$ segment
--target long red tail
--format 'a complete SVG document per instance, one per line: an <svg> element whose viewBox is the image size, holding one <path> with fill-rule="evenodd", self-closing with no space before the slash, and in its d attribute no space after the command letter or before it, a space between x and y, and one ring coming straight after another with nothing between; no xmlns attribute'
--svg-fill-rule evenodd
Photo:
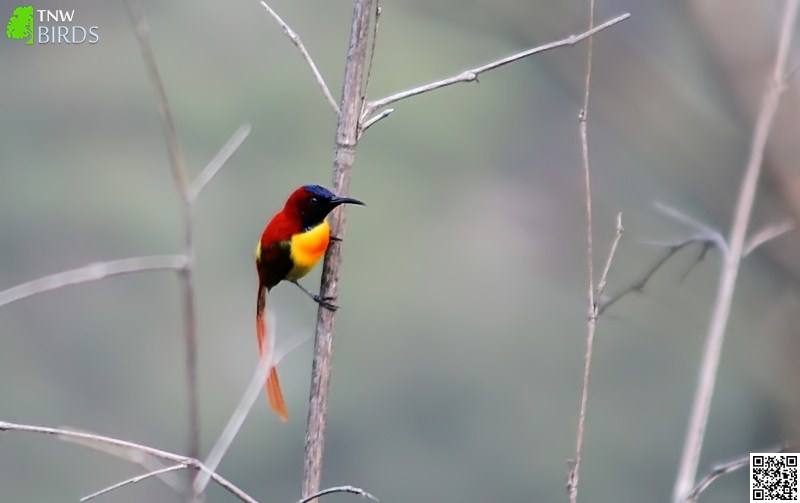
<svg viewBox="0 0 800 503"><path fill-rule="evenodd" d="M282 392L276 368L274 365L271 369L265 385L270 407L280 418L284 422L288 420L288 413ZM269 343L265 320L266 288L259 284L257 302L256 323L259 352L260 357L263 357L267 348Z"/></svg>

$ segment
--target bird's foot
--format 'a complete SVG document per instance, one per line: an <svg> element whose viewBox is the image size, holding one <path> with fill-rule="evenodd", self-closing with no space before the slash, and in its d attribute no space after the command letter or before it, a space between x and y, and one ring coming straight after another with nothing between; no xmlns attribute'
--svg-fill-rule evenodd
<svg viewBox="0 0 800 503"><path fill-rule="evenodd" d="M335 300L335 297L329 296L322 296L315 294L311 292L303 286L296 280L291 280L292 284L293 283L318 304L333 312L335 312L339 307L331 302L331 301Z"/></svg>
<svg viewBox="0 0 800 503"><path fill-rule="evenodd" d="M332 303L331 301L335 300L335 297L329 296L322 297L322 296L316 294L312 295L312 299L321 306L335 313L338 309L337 305Z"/></svg>

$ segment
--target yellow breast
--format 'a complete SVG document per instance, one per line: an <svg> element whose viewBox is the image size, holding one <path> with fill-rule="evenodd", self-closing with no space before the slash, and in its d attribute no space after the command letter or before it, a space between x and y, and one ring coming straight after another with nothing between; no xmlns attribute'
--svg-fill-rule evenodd
<svg viewBox="0 0 800 503"><path fill-rule="evenodd" d="M307 231L293 235L291 239L290 254L294 266L287 276L288 280L296 280L306 275L318 262L324 254L328 246L330 238L330 227L327 221L323 221L322 223Z"/></svg>

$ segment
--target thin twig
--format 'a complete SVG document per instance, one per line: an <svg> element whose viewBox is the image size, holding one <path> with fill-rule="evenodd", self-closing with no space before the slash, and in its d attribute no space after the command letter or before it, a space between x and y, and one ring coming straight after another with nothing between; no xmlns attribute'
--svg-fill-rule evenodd
<svg viewBox="0 0 800 503"><path fill-rule="evenodd" d="M265 382L269 372L274 366L274 348L277 337L276 320L275 316L269 313L267 323L271 329L272 335L269 339L269 344L259 361L253 376L240 401L206 459L205 464L210 470L215 471L227 451L235 438L258 397ZM193 483L196 494L202 494L209 481L208 473L199 473Z"/></svg>
<svg viewBox="0 0 800 503"><path fill-rule="evenodd" d="M181 201L182 219L184 234L184 254L189 262L188 266L180 271L183 306L184 335L188 398L187 402L189 427L188 440L190 458L199 458L200 442L197 378L197 352L194 279L192 265L194 261L194 253L192 231L192 202L185 161L164 87L150 42L149 29L139 0L127 0L127 5L150 81L156 95L156 99L169 153L171 167Z"/></svg>
<svg viewBox="0 0 800 503"><path fill-rule="evenodd" d="M212 471L216 469L238 433L242 425L260 394L268 373L273 366L272 349L266 353L265 358L260 358L256 370L237 407L208 455L204 464ZM193 483L195 492L199 495L203 493L210 479L210 472L204 472L198 474Z"/></svg>
<svg viewBox="0 0 800 503"><path fill-rule="evenodd" d="M189 188L189 199L193 202L196 200L200 193L238 149L251 132L251 126L248 122L239 127L229 140L220 150L193 182Z"/></svg>
<svg viewBox="0 0 800 503"><path fill-rule="evenodd" d="M186 167L181 145L179 140L163 83L155 60L155 56L149 38L149 27L147 23L139 0L127 0L126 2L149 78L154 90L165 135L173 175L180 192L185 194L189 185Z"/></svg>
<svg viewBox="0 0 800 503"><path fill-rule="evenodd" d="M208 472L212 479L242 501L249 503L258 503L257 501L235 485L220 475L210 470L199 460L167 451L132 442L110 437L84 432L75 431L61 428L54 428L15 423L0 420L0 432L20 432L35 433L54 436L59 439L65 441L73 439L81 440L80 445L91 447L93 443L106 446L110 445L135 450L145 454L180 464L185 464L204 472ZM104 448L100 450L107 452Z"/></svg>
<svg viewBox="0 0 800 503"><path fill-rule="evenodd" d="M333 175L333 188L335 193L342 196L348 195L352 168L358 139L358 130L361 107L360 99L361 85L364 74L370 21L373 0L356 0L354 4L350 38L344 74L341 107L336 130ZM307 425L305 444L302 498L308 497L320 489L330 380L332 365L333 338L335 322L335 312L320 306L317 317ZM320 297L336 299L342 259L342 240L332 241L326 252L322 271ZM342 239L345 233L345 209L341 208L333 213L330 219L331 234Z"/></svg>
<svg viewBox="0 0 800 503"><path fill-rule="evenodd" d="M330 494L344 492L359 495L365 498L367 498L379 503L378 498L362 489L354 486L347 485L345 486L331 487L317 492L296 502L299 503L307 503L316 498Z"/></svg>
<svg viewBox="0 0 800 503"><path fill-rule="evenodd" d="M615 236L611 246L601 277L596 290L595 299L601 299L604 294L610 269L617 251L618 246L624 231L622 223L622 214L620 211L617 215Z"/></svg>
<svg viewBox="0 0 800 503"><path fill-rule="evenodd" d="M765 226L748 239L744 246L743 253L745 257L749 255L760 246L795 229L794 223L790 221L780 223L766 226Z"/></svg>
<svg viewBox="0 0 800 503"><path fill-rule="evenodd" d="M749 158L742 180L730 234L729 251L724 256L724 261L703 355L696 392L680 465L673 492L673 498L676 503L685 501L694 484L708 418L723 343L739 269L744 250L745 239L755 197L766 145L773 119L777 110L781 94L785 86L785 75L789 50L794 31L800 0L787 0L782 19L779 41L771 80L767 83L761 107L754 130Z"/></svg>
<svg viewBox="0 0 800 503"><path fill-rule="evenodd" d="M339 107L332 95L330 90L314 61L297 34L264 0L259 2L267 11L282 29L291 42L295 45L310 68L327 101L335 113L339 114Z"/></svg>
<svg viewBox="0 0 800 503"><path fill-rule="evenodd" d="M716 242L710 237L697 235L678 242L665 245L668 248L665 254L660 258L638 278L612 295L607 298L602 297L598 294L598 316L601 316L606 310L625 296L631 293L638 292L642 292L647 283L652 277L672 256L685 247L694 243L700 243L704 250L716 245Z"/></svg>
<svg viewBox="0 0 800 503"><path fill-rule="evenodd" d="M372 26L371 44L366 76L363 86L360 98L360 102L362 108L359 114L359 128L357 137L360 138L369 127L391 114L394 110L385 111L365 121L366 117L364 108L368 105L368 93L371 80L374 62L380 18L382 11L380 0L375 0L374 19Z"/></svg>
<svg viewBox="0 0 800 503"><path fill-rule="evenodd" d="M93 282L120 275L152 271L167 270L179 271L187 267L188 261L184 255L156 255L129 258L91 263L85 266L52 274L20 284L0 292L0 307L32 296L70 286Z"/></svg>
<svg viewBox="0 0 800 503"><path fill-rule="evenodd" d="M80 499L80 502L83 503L101 495L125 486L136 483L151 477L187 468L188 465L183 463L179 463L155 470L133 477L127 479L102 489L86 496Z"/></svg>
<svg viewBox="0 0 800 503"><path fill-rule="evenodd" d="M362 122L366 121L376 110L401 100L455 84L475 81L480 74L487 72L529 56L564 46L571 46L630 17L630 13L625 13L578 35L572 35L561 40L538 46L463 72L459 74L394 94L377 100L371 101L365 106L362 116Z"/></svg>
<svg viewBox="0 0 800 503"><path fill-rule="evenodd" d="M694 503L697 499L702 491L706 489L714 480L724 474L735 471L749 464L749 455L748 455L729 462L716 465L712 468L712 471L701 480L687 497L687 501Z"/></svg>
<svg viewBox="0 0 800 503"><path fill-rule="evenodd" d="M378 113L367 120L361 125L360 130L361 135L370 127L376 123L392 114L396 110L393 108L387 108Z"/></svg>
<svg viewBox="0 0 800 503"><path fill-rule="evenodd" d="M750 458L750 454L738 458L727 462L714 465L708 474L707 474L700 480L687 497L687 501L691 503L695 503L702 492L713 482L722 475L738 470L749 464ZM785 452L788 446L786 444L782 444L759 452Z"/></svg>
<svg viewBox="0 0 800 503"><path fill-rule="evenodd" d="M142 468L145 473L162 469L171 465L163 463L161 459L146 454L140 451L134 449L107 444L102 444L72 437L59 437L62 441L79 445L83 447L111 455L132 463ZM163 474L158 479L178 494L185 494L186 488L185 480L178 480L178 477L173 477L168 474ZM80 430L69 429L72 431L78 431Z"/></svg>
<svg viewBox="0 0 800 503"><path fill-rule="evenodd" d="M593 219L590 168L587 125L589 106L593 49L593 37L589 36L588 42L585 74L584 81L584 93L583 106L579 113L579 130L582 158L584 181L586 232L586 252L588 283L588 313L586 347L580 399L579 414L576 437L576 447L574 459L570 462L567 480L567 489L570 503L576 503L583 443L588 395L588 389L594 338L598 316L594 279L593 228ZM594 25L594 0L589 0L589 10L588 33L592 32ZM611 251L613 255L621 232L621 225L618 224L617 237ZM612 257L610 255L608 262L609 267Z"/></svg>
<svg viewBox="0 0 800 503"><path fill-rule="evenodd" d="M374 19L372 26L371 45L369 55L369 61L367 65L367 72L360 98L362 106L367 103L368 92L371 81L372 73L377 42L377 38L380 22L380 17L382 13L382 8L380 4L380 0L375 0L375 10Z"/></svg>
<svg viewBox="0 0 800 503"><path fill-rule="evenodd" d="M694 228L698 230L701 235L706 236L713 240L715 245L723 254L727 254L729 245L724 237L719 231L695 218L677 209L657 201L654 205L655 209L663 214L672 218L677 221Z"/></svg>

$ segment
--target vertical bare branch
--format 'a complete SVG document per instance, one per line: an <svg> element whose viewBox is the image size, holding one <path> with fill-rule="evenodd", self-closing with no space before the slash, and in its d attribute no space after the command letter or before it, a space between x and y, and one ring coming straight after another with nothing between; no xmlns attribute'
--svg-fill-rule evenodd
<svg viewBox="0 0 800 503"><path fill-rule="evenodd" d="M361 109L360 94L364 74L372 0L355 0L354 5L350 39L345 68L342 97L335 141L335 153L333 172L333 187L336 194L346 196L349 192L351 170L354 159L358 137L359 115ZM336 314L320 305L317 319L307 426L305 441L304 473L302 494L304 498L318 491L320 485L325 436L328 393L332 363L333 337ZM326 253L323 267L320 293L322 297L336 298L342 258L342 241L333 240ZM332 235L343 239L345 230L345 208L341 207L330 219Z"/></svg>
<svg viewBox="0 0 800 503"><path fill-rule="evenodd" d="M193 270L194 255L192 231L192 198L184 158L163 83L159 73L149 36L149 29L139 0L127 0L127 5L150 81L154 89L170 158L172 171L181 201L182 217L184 232L184 253L188 261L187 266L180 271L183 308L186 370L188 392L189 456L195 460L199 457L200 444L197 379L197 346L196 335L195 296Z"/></svg>
<svg viewBox="0 0 800 503"><path fill-rule="evenodd" d="M593 348L593 344L597 321L597 304L595 297L593 254L593 224L590 169L588 147L587 125L591 78L593 46L593 37L589 36L587 43L587 56L584 83L584 96L582 109L579 113L579 128L583 166L585 200L587 272L588 276L588 314L586 348L580 400L578 424L577 428L575 457L571 462L568 476L567 487L570 503L576 503L585 426L586 410L588 399L588 386ZM592 30L594 26L594 0L589 0L589 18L588 29Z"/></svg>
<svg viewBox="0 0 800 503"><path fill-rule="evenodd" d="M786 64L793 34L800 0L787 0L781 28L776 57L771 78L764 92L761 108L754 130L749 158L741 184L730 234L729 249L725 255L703 355L697 387L680 465L674 488L673 499L677 502L685 501L694 485L712 398L718 366L739 268L743 253L746 234L754 201L768 136L785 83Z"/></svg>

